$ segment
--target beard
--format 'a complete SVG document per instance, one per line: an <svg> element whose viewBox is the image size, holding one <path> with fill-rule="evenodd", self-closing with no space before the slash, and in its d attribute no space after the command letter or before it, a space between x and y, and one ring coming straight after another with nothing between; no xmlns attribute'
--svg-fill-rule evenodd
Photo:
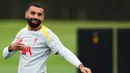
<svg viewBox="0 0 130 73"><path fill-rule="evenodd" d="M32 28L36 28L41 24L41 20L40 20L33 18L28 19L30 18L26 18L27 21L29 26Z"/></svg>

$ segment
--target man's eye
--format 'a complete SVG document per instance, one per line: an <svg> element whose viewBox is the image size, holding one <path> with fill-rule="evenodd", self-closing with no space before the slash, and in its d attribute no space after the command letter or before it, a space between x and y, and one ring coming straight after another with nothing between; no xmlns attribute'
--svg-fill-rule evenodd
<svg viewBox="0 0 130 73"><path fill-rule="evenodd" d="M35 15L35 12L31 12L30 14Z"/></svg>
<svg viewBox="0 0 130 73"><path fill-rule="evenodd" d="M38 13L38 16L42 16L42 13Z"/></svg>

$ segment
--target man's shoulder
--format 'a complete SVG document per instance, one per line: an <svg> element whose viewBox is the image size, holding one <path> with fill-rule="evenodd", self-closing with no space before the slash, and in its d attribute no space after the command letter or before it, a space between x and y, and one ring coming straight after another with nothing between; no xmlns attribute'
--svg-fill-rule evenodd
<svg viewBox="0 0 130 73"><path fill-rule="evenodd" d="M49 36L50 30L50 29L43 25L41 29L40 28L40 32L44 33L42 34L48 39L46 40L50 40L50 34Z"/></svg>
<svg viewBox="0 0 130 73"><path fill-rule="evenodd" d="M16 36L20 35L22 33L24 33L22 32L26 29L24 28L20 29L17 33Z"/></svg>

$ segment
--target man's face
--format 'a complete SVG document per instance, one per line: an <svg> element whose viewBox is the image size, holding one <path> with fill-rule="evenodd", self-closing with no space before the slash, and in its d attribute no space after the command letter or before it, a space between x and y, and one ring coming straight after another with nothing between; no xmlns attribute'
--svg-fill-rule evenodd
<svg viewBox="0 0 130 73"><path fill-rule="evenodd" d="M44 18L44 10L41 8L36 7L34 6L30 6L30 8L26 11L25 16L26 20L27 18L28 23L31 28L36 28L40 25Z"/></svg>

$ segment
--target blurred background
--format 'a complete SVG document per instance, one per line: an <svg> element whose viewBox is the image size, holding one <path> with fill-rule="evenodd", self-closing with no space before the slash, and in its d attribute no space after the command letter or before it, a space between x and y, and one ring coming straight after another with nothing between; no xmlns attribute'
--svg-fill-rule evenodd
<svg viewBox="0 0 130 73"><path fill-rule="evenodd" d="M119 1L115 0L98 0L35 0L43 4L45 8L45 13L46 19L77 19L94 20L129 20L130 18L130 12L129 8L130 8L129 2L130 2L129 0L123 0ZM24 18L24 14L27 6L29 2L33 1L31 0L2 0L0 5L1 9L0 18Z"/></svg>
<svg viewBox="0 0 130 73"><path fill-rule="evenodd" d="M45 13L45 21L43 21L43 24L52 30L59 38L63 44L75 54L76 54L79 59L87 66L91 68L92 68L93 73L103 73L105 72L101 70L97 72L96 66L98 69L107 68L103 70L107 71L104 73L129 73L129 69L128 69L130 65L128 57L130 55L129 52L130 22L130 0L119 0L121 1L113 0L35 0L37 1L44 5ZM17 52L14 56L7 60L2 59L2 54L4 47L8 46L12 41L17 33L20 29L26 26L26 19L25 21L24 16L26 9L27 5L34 0L2 0L0 3L0 33L0 51L1 55L0 62L0 73L17 73L17 69L19 60L19 52ZM51 54L47 64L47 72L50 73L80 73L75 66L72 65L59 55L55 55ZM110 49L110 52L104 51L108 53L106 54L101 52L104 52L103 48L97 51L98 52L93 52L94 48L93 46L100 48L103 45L100 39L105 40L110 37L111 38L106 41L105 41L108 47L104 49ZM100 43L100 46L89 44L91 45L87 45L88 44L93 42L89 42L86 38L90 39L94 40L95 42ZM108 34L106 34L106 29L109 29L110 33L111 36L103 36ZM82 31L85 31L86 35L82 34ZM101 65L107 63L110 66ZM81 47L81 46L85 46L81 48L85 50L80 51ZM106 55L110 55L108 60ZM106 58L102 57L98 58L100 56L106 56ZM80 42L80 39L84 41L85 42ZM88 48L93 48L93 50L90 49L86 50ZM83 51L87 51L88 55L86 52L82 53ZM100 62L96 61L96 60L100 59ZM125 48L127 49L123 50L121 50ZM92 33L93 34L88 34L88 33ZM80 34L82 35L80 37L79 34ZM87 37L85 36L90 36L91 37ZM83 44L83 45L79 45L79 44ZM100 53L100 55L96 54ZM82 38L85 38L85 39L81 39ZM96 36L95 34L96 31ZM128 33L123 33L126 32ZM117 36L119 35L120 37ZM102 36L104 37L99 37ZM118 46L121 45L123 46ZM91 59L94 58L96 59ZM105 61L103 60L106 59Z"/></svg>

